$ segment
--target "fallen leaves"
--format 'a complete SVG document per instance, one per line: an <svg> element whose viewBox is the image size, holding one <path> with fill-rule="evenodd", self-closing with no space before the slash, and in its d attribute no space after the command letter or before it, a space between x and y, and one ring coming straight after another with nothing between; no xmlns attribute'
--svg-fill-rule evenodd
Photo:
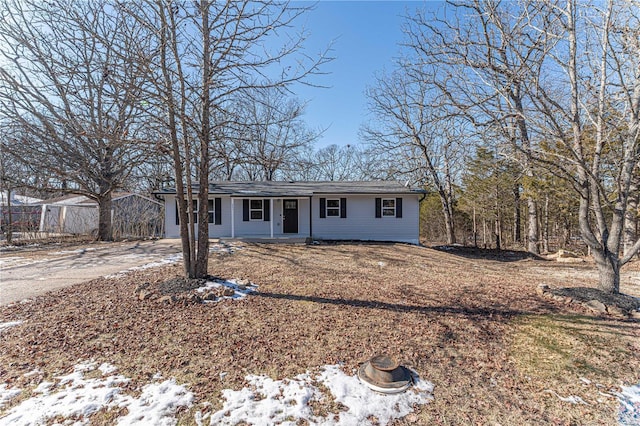
<svg viewBox="0 0 640 426"><path fill-rule="evenodd" d="M550 423L553 419L574 419L581 414L595 423L611 423L616 413L614 402L579 408L542 394L543 389L552 389L562 395L576 394L571 384L556 378L528 380L511 359L512 337L521 325L513 319L564 312L571 308L537 296L535 290L538 283L527 274L530 267L545 268L547 263L535 260L506 262L471 258L403 244L345 244L312 246L247 244L234 254L212 254L209 271L224 279L243 278L260 285L257 292L243 300L223 300L215 304L168 305L138 300L134 293L144 282L153 287L178 277L182 270L178 265L135 271L117 279L97 279L40 297L27 304L15 304L0 309L2 321L25 321L21 324L3 331L0 343L0 382L19 387L30 380L23 375L40 367L43 381L83 358L114 364L138 387L159 372L189 385L198 403L210 402L212 412L221 408L220 395L223 389L242 389L247 374L266 375L276 380L295 376L317 366L344 363L345 370L354 369L376 353L386 353L435 383L435 401L416 412L418 424L461 424L497 422L504 424ZM607 372L613 380L640 380L632 371L640 371L640 355L629 356L640 335L637 324L610 322L624 328L630 342L615 359L621 365ZM182 419L193 418L194 412L182 413Z"/></svg>

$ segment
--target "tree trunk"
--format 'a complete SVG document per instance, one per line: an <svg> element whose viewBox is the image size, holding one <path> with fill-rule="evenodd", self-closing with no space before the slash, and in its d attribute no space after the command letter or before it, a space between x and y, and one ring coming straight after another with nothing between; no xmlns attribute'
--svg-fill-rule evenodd
<svg viewBox="0 0 640 426"><path fill-rule="evenodd" d="M478 248L477 247L477 228L476 213L476 209L474 205L473 212L473 231L474 247Z"/></svg>
<svg viewBox="0 0 640 426"><path fill-rule="evenodd" d="M495 235L496 249L501 251L501 229L499 203L499 189L500 188L496 187L495 197Z"/></svg>
<svg viewBox="0 0 640 426"><path fill-rule="evenodd" d="M446 232L447 244L456 244L455 231L454 220L453 215L453 211L451 203L447 198L445 194L440 193L441 202L443 215L444 217Z"/></svg>
<svg viewBox="0 0 640 426"><path fill-rule="evenodd" d="M538 237L539 232L538 227L537 202L531 197L527 197L528 219L528 234L527 251L534 254L539 254Z"/></svg>
<svg viewBox="0 0 640 426"><path fill-rule="evenodd" d="M606 253L601 253L595 250L593 252L593 256L599 272L599 281L598 288L605 292L614 294L619 293L620 281L620 264L618 258L614 254L605 252Z"/></svg>
<svg viewBox="0 0 640 426"><path fill-rule="evenodd" d="M201 119L200 142L199 182L198 201L199 205L198 212L198 231L197 254L195 269L195 278L205 278L208 273L209 236L208 225L208 177L210 161L209 149L210 135L210 106L211 102L210 97L211 76L210 65L210 49L209 6L208 1L202 1L199 6L201 10L202 28L203 37L202 41L203 45L202 89L201 99L202 115Z"/></svg>
<svg viewBox="0 0 640 426"><path fill-rule="evenodd" d="M98 198L98 202L99 218L97 238L100 241L112 241L112 195L111 191L108 191Z"/></svg>
<svg viewBox="0 0 640 426"><path fill-rule="evenodd" d="M520 192L520 185L516 184L513 189L514 201L514 223L513 225L514 229L514 233L513 237L514 239L514 243L519 243L522 241L521 232L521 225L520 227L521 219Z"/></svg>
<svg viewBox="0 0 640 426"><path fill-rule="evenodd" d="M549 198L548 194L545 194L544 214L543 218L544 222L543 227L543 249L545 253L549 253Z"/></svg>
<svg viewBox="0 0 640 426"><path fill-rule="evenodd" d="M7 244L11 245L13 240L13 218L11 206L11 190L7 188L7 203L8 221L6 227L6 238Z"/></svg>

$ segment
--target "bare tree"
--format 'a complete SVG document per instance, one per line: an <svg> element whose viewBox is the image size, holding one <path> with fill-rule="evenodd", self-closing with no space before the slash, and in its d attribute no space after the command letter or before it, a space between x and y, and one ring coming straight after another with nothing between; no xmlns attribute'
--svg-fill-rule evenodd
<svg viewBox="0 0 640 426"><path fill-rule="evenodd" d="M305 104L294 98L288 97L276 88L270 87L265 89L256 89L248 93L241 93L236 110L238 114L236 125L241 126L242 130L235 132L242 138L237 142L243 162L241 168L247 175L248 180L275 180L289 169L296 167L299 152L312 145L321 136L321 131L310 130L303 119Z"/></svg>
<svg viewBox="0 0 640 426"><path fill-rule="evenodd" d="M531 161L531 131L529 122L530 104L527 99L527 86L541 65L545 50L547 34L533 31L529 24L538 18L535 14L536 10L524 3L490 0L448 1L444 13L438 14L419 13L409 18L405 29L408 36L406 45L414 61L438 68L437 75L432 81L448 99L449 104L455 107L479 128L489 127L505 141L510 141L518 146L520 155L518 159L526 176L532 178L534 173ZM533 253L539 253L538 234L537 200L532 195L526 195L528 213L527 230L527 249Z"/></svg>
<svg viewBox="0 0 640 426"><path fill-rule="evenodd" d="M148 67L140 50L145 40L135 28L127 24L127 16L108 7L107 1L73 1L3 0L0 4L0 113L12 123L14 140L8 149L28 164L36 164L56 181L65 183L61 190L85 195L99 203L98 239L111 240L111 193L122 186L135 166L144 160L139 133L138 106L143 85L141 69Z"/></svg>
<svg viewBox="0 0 640 426"><path fill-rule="evenodd" d="M454 195L452 182L454 162L463 158L459 155L462 139L460 130L464 128L463 120L459 120L447 113L446 107L437 108L440 95L431 82L431 78L425 78L429 73L423 69L416 73L419 77L415 78L404 67L391 74L378 78L374 87L368 89L369 108L373 115L372 122L362 128L361 135L375 150L390 154L399 171L410 179L425 185L432 185L439 195L445 220L447 244L455 244L454 205Z"/></svg>
<svg viewBox="0 0 640 426"><path fill-rule="evenodd" d="M640 249L640 238L628 244L623 254L623 233L629 206L637 195L633 190L634 178L640 159L640 75L637 71L637 65L640 61L640 13L637 4L611 0L603 4L586 4L572 0L554 5L539 5L539 7L552 7L557 16L556 24L537 30L550 32L557 41L547 56L550 64L546 73L540 75L536 81L534 102L545 119L541 127L550 139L554 158L544 163L547 168L570 179L579 197L579 224L582 237L590 249L599 271L599 289L613 293L619 292L620 270Z"/></svg>
<svg viewBox="0 0 640 426"><path fill-rule="evenodd" d="M218 143L227 143L232 136L226 119L215 119L230 113L235 95L270 88L282 90L317 73L321 65L328 60L323 52L316 57L306 56L303 50L304 34L292 34L291 26L308 8L267 1L210 2L205 0L192 3L177 3L160 0L148 0L141 3L119 3L152 37L154 45L152 63L147 75L155 87L148 94L150 104L159 112L156 117L159 129L165 128L164 148L171 152L173 158L185 273L189 277L202 277L208 274L208 211L202 207L198 210L197 233L192 209L195 199L204 204L208 201L209 173ZM266 42L271 36L286 35L286 43L270 48Z"/></svg>
<svg viewBox="0 0 640 426"><path fill-rule="evenodd" d="M363 152L360 147L352 145L338 146L333 144L317 150L313 157L316 173L315 180L326 181L349 181L366 180L362 169Z"/></svg>

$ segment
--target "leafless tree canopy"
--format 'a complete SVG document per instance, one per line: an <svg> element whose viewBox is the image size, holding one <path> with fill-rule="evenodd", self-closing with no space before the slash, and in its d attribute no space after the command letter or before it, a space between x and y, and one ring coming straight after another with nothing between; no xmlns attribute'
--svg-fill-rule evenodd
<svg viewBox="0 0 640 426"><path fill-rule="evenodd" d="M145 159L141 147L143 140L138 106L145 82L142 70L149 65L138 54L145 38L129 23L130 19L104 2L55 2L4 0L0 6L0 45L0 111L9 125L9 141L6 148L21 158L23 162L46 171L52 186L63 181L67 189L93 198L100 203L100 238L111 239L110 202L112 191L123 185L133 167Z"/></svg>

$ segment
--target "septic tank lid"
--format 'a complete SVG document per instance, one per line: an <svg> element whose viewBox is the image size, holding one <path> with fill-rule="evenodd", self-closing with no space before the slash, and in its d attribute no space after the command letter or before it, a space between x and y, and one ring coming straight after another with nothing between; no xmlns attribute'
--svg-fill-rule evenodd
<svg viewBox="0 0 640 426"><path fill-rule="evenodd" d="M376 355L362 365L358 371L358 376L361 381L370 388L375 391L383 393L398 393L403 392L411 386L412 382L412 378L410 373L405 367L401 366L393 359L386 355Z"/></svg>

